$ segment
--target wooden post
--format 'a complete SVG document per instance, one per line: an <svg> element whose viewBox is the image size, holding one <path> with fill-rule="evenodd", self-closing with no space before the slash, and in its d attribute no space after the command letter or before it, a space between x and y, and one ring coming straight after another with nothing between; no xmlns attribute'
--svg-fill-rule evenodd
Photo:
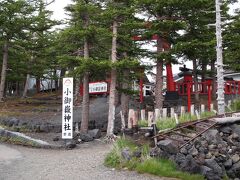
<svg viewBox="0 0 240 180"><path fill-rule="evenodd" d="M155 109L155 116L154 120L156 121L160 119L161 117L161 113L160 109Z"/></svg>
<svg viewBox="0 0 240 180"><path fill-rule="evenodd" d="M196 110L195 109L195 114L196 114L198 121L200 118L200 116L198 111Z"/></svg>
<svg viewBox="0 0 240 180"><path fill-rule="evenodd" d="M179 107L181 108L180 110L180 114L182 117L185 113L185 107L183 106Z"/></svg>
<svg viewBox="0 0 240 180"><path fill-rule="evenodd" d="M77 133L81 132L79 130L79 123L77 121L75 124L75 132Z"/></svg>
<svg viewBox="0 0 240 180"><path fill-rule="evenodd" d="M163 108L162 112L163 110L162 115L163 118L167 118L167 108Z"/></svg>
<svg viewBox="0 0 240 180"><path fill-rule="evenodd" d="M214 105L212 104L210 104L210 111L213 112L214 110Z"/></svg>
<svg viewBox="0 0 240 180"><path fill-rule="evenodd" d="M228 105L226 106L230 107L232 103L232 101L230 100L228 100Z"/></svg>
<svg viewBox="0 0 240 180"><path fill-rule="evenodd" d="M194 115L194 111L195 109L194 105L191 105L191 115Z"/></svg>
<svg viewBox="0 0 240 180"><path fill-rule="evenodd" d="M131 129L132 129L133 125L133 119L135 114L134 109L129 109L128 123L128 128Z"/></svg>
<svg viewBox="0 0 240 180"><path fill-rule="evenodd" d="M148 112L148 126L150 127L152 125L154 117L154 113L152 112Z"/></svg>
<svg viewBox="0 0 240 180"><path fill-rule="evenodd" d="M121 121L122 127L121 125L122 130L124 130L126 126L125 121L125 119L122 111L120 111Z"/></svg>
<svg viewBox="0 0 240 180"><path fill-rule="evenodd" d="M170 114L171 118L174 118L174 113L175 115L174 108L171 108L170 111L171 111Z"/></svg>
<svg viewBox="0 0 240 180"><path fill-rule="evenodd" d="M177 124L179 124L178 115L175 113L174 115L176 123Z"/></svg>
<svg viewBox="0 0 240 180"><path fill-rule="evenodd" d="M205 111L205 105L203 104L201 104L201 113L204 113Z"/></svg>
<svg viewBox="0 0 240 180"><path fill-rule="evenodd" d="M146 120L146 113L145 109L142 109L141 112L141 120Z"/></svg>
<svg viewBox="0 0 240 180"><path fill-rule="evenodd" d="M136 111L134 111L133 122L133 127L137 127L138 123L138 112Z"/></svg>

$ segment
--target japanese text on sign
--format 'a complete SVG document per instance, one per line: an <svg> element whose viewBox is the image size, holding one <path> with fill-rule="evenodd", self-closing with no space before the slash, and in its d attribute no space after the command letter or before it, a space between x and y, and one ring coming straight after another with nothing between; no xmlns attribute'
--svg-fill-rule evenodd
<svg viewBox="0 0 240 180"><path fill-rule="evenodd" d="M107 92L108 88L107 90L107 86L108 86L106 82L96 82L92 83L89 83L89 93L102 93Z"/></svg>
<svg viewBox="0 0 240 180"><path fill-rule="evenodd" d="M62 104L62 138L65 139L72 139L73 135L73 78L63 78L63 87Z"/></svg>

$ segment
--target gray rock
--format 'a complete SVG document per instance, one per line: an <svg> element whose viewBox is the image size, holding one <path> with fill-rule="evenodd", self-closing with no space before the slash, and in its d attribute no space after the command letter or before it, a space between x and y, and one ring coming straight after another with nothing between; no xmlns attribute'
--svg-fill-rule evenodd
<svg viewBox="0 0 240 180"><path fill-rule="evenodd" d="M141 149L138 149L134 151L132 155L133 157L140 158L142 154L142 153Z"/></svg>
<svg viewBox="0 0 240 180"><path fill-rule="evenodd" d="M53 141L59 141L61 139L59 138L61 137L57 136L53 138Z"/></svg>
<svg viewBox="0 0 240 180"><path fill-rule="evenodd" d="M214 159L213 158L211 159L206 159L205 161L205 165L212 169L213 169L214 172L221 177L222 175L223 177L223 170L222 169Z"/></svg>
<svg viewBox="0 0 240 180"><path fill-rule="evenodd" d="M127 161L131 160L131 157L130 152L128 148L124 148L121 153L122 157L126 160L129 160Z"/></svg>
<svg viewBox="0 0 240 180"><path fill-rule="evenodd" d="M73 140L69 140L71 141L66 142L65 148L68 149L72 149L76 147L76 142Z"/></svg>
<svg viewBox="0 0 240 180"><path fill-rule="evenodd" d="M41 124L40 127L40 132L42 132L49 133L50 131L48 125L49 124Z"/></svg>
<svg viewBox="0 0 240 180"><path fill-rule="evenodd" d="M188 153L188 150L184 147L180 149L180 153L181 153L185 155L189 154Z"/></svg>
<svg viewBox="0 0 240 180"><path fill-rule="evenodd" d="M234 154L231 158L233 162L234 163L238 162L240 160L240 156L238 154Z"/></svg>
<svg viewBox="0 0 240 180"><path fill-rule="evenodd" d="M13 117L9 118L5 120L5 125L10 126L8 127L14 126L18 126L19 122L19 120L17 118Z"/></svg>
<svg viewBox="0 0 240 180"><path fill-rule="evenodd" d="M199 155L198 154L198 150L193 146L189 151L189 153L193 156Z"/></svg>
<svg viewBox="0 0 240 180"><path fill-rule="evenodd" d="M157 144L158 147L164 151L170 154L176 154L178 151L178 149L174 142L170 140L161 140L163 141L159 141Z"/></svg>
<svg viewBox="0 0 240 180"><path fill-rule="evenodd" d="M199 154L199 155L195 157L195 159L197 163L197 164L202 165L205 163L205 155L203 154Z"/></svg>
<svg viewBox="0 0 240 180"><path fill-rule="evenodd" d="M232 159L228 159L225 163L224 161L224 165L226 169L228 169L232 167L233 163Z"/></svg>
<svg viewBox="0 0 240 180"><path fill-rule="evenodd" d="M226 134L231 134L232 130L229 126L224 126L220 128L220 131Z"/></svg>
<svg viewBox="0 0 240 180"><path fill-rule="evenodd" d="M220 143L219 141L221 140L221 136L219 135L218 130L214 129L211 129L209 130L203 134L203 136L209 144L210 143L218 144Z"/></svg>
<svg viewBox="0 0 240 180"><path fill-rule="evenodd" d="M186 160L186 156L185 155L181 153L177 153L176 157L175 158L175 162L180 165L181 164L185 162Z"/></svg>
<svg viewBox="0 0 240 180"><path fill-rule="evenodd" d="M235 175L235 177L240 177L240 162L237 162L237 163L233 165L231 169L232 171Z"/></svg>
<svg viewBox="0 0 240 180"><path fill-rule="evenodd" d="M234 132L232 135L232 138L235 139L239 139L239 135L238 134Z"/></svg>
<svg viewBox="0 0 240 180"><path fill-rule="evenodd" d="M207 176L207 173L208 175L210 171L214 171L212 169L206 166L201 166L200 169L200 174L204 175L202 176Z"/></svg>
<svg viewBox="0 0 240 180"><path fill-rule="evenodd" d="M153 147L150 151L150 156L153 157L161 157L162 151L160 148L156 147L154 149Z"/></svg>
<svg viewBox="0 0 240 180"><path fill-rule="evenodd" d="M232 132L238 134L239 137L240 135L240 125L234 124L230 126L232 130Z"/></svg>
<svg viewBox="0 0 240 180"><path fill-rule="evenodd" d="M209 150L217 149L215 148L218 147L214 144L210 144L209 146Z"/></svg>
<svg viewBox="0 0 240 180"><path fill-rule="evenodd" d="M192 156L193 155L187 155L186 158L186 160L182 163L179 165L180 169L185 170L183 171L187 171L191 173L199 173L201 169L200 167L196 162Z"/></svg>
<svg viewBox="0 0 240 180"><path fill-rule="evenodd" d="M94 130L90 130L89 129L88 134L94 138L95 139L97 139L101 137L101 133L100 129L92 129Z"/></svg>
<svg viewBox="0 0 240 180"><path fill-rule="evenodd" d="M213 156L211 152L208 152L206 155L206 159L211 159Z"/></svg>
<svg viewBox="0 0 240 180"><path fill-rule="evenodd" d="M85 142L93 141L94 139L90 134L86 133L80 133L79 135L81 140Z"/></svg>

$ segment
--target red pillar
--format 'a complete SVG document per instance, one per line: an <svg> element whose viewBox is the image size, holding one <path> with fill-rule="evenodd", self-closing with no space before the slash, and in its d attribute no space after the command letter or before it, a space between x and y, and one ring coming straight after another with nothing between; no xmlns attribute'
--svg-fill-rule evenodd
<svg viewBox="0 0 240 180"><path fill-rule="evenodd" d="M212 99L211 100L212 94L212 79L207 79L206 82L207 82L208 90L208 110L211 111L211 107Z"/></svg>
<svg viewBox="0 0 240 180"><path fill-rule="evenodd" d="M140 103L143 103L143 78L141 76L140 81Z"/></svg>
<svg viewBox="0 0 240 180"><path fill-rule="evenodd" d="M191 83L188 82L187 85L187 90L188 104L188 111L190 114L191 110Z"/></svg>
<svg viewBox="0 0 240 180"><path fill-rule="evenodd" d="M176 89L173 77L172 68L171 63L167 63L166 66L167 81L167 91L176 91Z"/></svg>

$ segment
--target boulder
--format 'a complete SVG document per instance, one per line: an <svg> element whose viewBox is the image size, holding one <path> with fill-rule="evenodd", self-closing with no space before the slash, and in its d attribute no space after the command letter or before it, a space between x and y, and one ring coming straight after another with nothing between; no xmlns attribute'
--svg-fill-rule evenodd
<svg viewBox="0 0 240 180"><path fill-rule="evenodd" d="M131 160L130 150L128 148L124 148L121 153L122 157L126 160L128 161Z"/></svg>
<svg viewBox="0 0 240 180"><path fill-rule="evenodd" d="M141 149L138 149L134 151L132 156L138 158L140 158L142 154L142 153Z"/></svg>
<svg viewBox="0 0 240 180"><path fill-rule="evenodd" d="M188 152L190 153L188 154L192 154L190 155L194 156L198 155L198 150L194 147L196 146L192 146L191 150L190 148Z"/></svg>
<svg viewBox="0 0 240 180"><path fill-rule="evenodd" d="M162 151L160 148L156 147L155 147L151 149L149 154L150 154L151 157L161 157Z"/></svg>
<svg viewBox="0 0 240 180"><path fill-rule="evenodd" d="M93 141L94 139L90 134L86 133L80 133L79 135L81 140L85 142Z"/></svg>
<svg viewBox="0 0 240 180"><path fill-rule="evenodd" d="M230 126L232 130L232 132L238 134L239 137L240 135L240 125L234 124Z"/></svg>
<svg viewBox="0 0 240 180"><path fill-rule="evenodd" d="M210 173L208 172L214 171L212 169L206 166L201 166L200 169L200 174L204 175L202 176L208 176L206 175Z"/></svg>
<svg viewBox="0 0 240 180"><path fill-rule="evenodd" d="M99 139L101 137L101 133L100 129L92 129L94 130L90 130L89 129L88 134L91 136L95 139Z"/></svg>
<svg viewBox="0 0 240 180"><path fill-rule="evenodd" d="M188 150L184 147L183 146L180 150L180 154L181 153L185 155L189 154L188 153Z"/></svg>
<svg viewBox="0 0 240 180"><path fill-rule="evenodd" d="M163 140L158 142L157 145L159 148L166 152L170 154L176 154L178 151L178 149L174 142L171 140L166 139L168 140Z"/></svg>
<svg viewBox="0 0 240 180"><path fill-rule="evenodd" d="M233 164L233 163L232 159L228 159L225 163L224 161L224 167L227 169L231 168Z"/></svg>
<svg viewBox="0 0 240 180"><path fill-rule="evenodd" d="M205 161L205 165L210 168L213 169L214 172L218 175L220 176L218 177L222 177L223 175L223 170L222 169L214 159L213 158L211 159L206 159Z"/></svg>
<svg viewBox="0 0 240 180"><path fill-rule="evenodd" d="M59 138L61 137L57 136L53 138L53 141L59 141L61 139Z"/></svg>
<svg viewBox="0 0 240 180"><path fill-rule="evenodd" d="M228 126L222 126L220 129L220 131L226 134L231 134L232 130L233 129Z"/></svg>
<svg viewBox="0 0 240 180"><path fill-rule="evenodd" d="M183 171L187 171L191 173L199 173L201 169L199 165L197 164L195 160L192 156L193 155L187 155L186 158L186 160L182 163L179 165L180 169L185 170Z"/></svg>
<svg viewBox="0 0 240 180"><path fill-rule="evenodd" d="M67 141L65 145L65 148L70 150L71 149L75 148L76 146L76 142L73 140L69 140L71 141Z"/></svg>
<svg viewBox="0 0 240 180"><path fill-rule="evenodd" d="M186 156L185 155L181 153L177 153L176 157L175 158L175 162L180 165L181 164L185 162L186 160Z"/></svg>
<svg viewBox="0 0 240 180"><path fill-rule="evenodd" d="M240 160L240 156L238 154L234 154L231 158L233 163L236 163Z"/></svg>

